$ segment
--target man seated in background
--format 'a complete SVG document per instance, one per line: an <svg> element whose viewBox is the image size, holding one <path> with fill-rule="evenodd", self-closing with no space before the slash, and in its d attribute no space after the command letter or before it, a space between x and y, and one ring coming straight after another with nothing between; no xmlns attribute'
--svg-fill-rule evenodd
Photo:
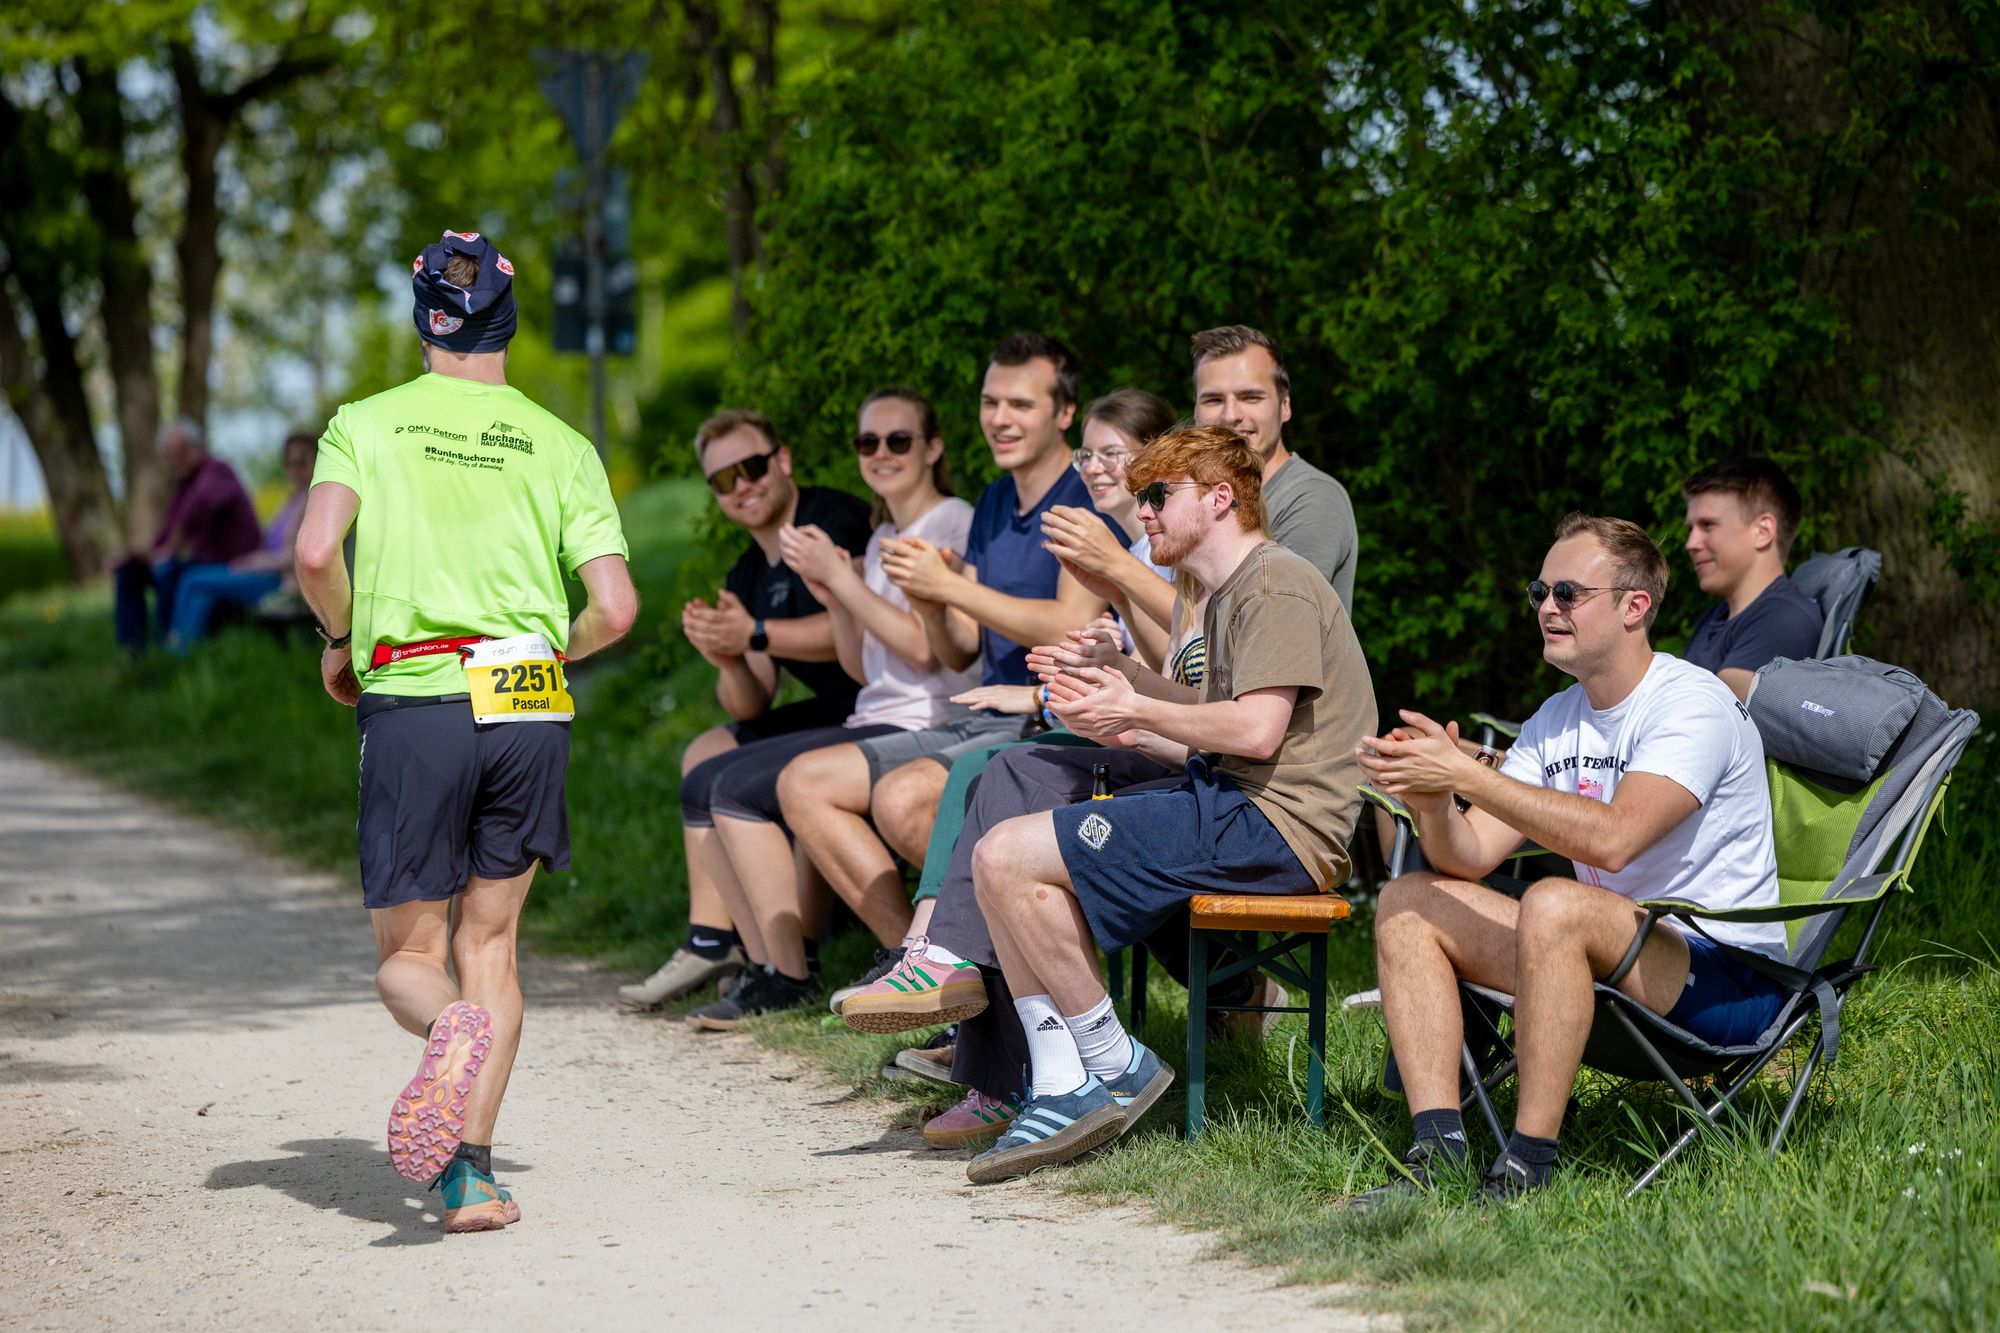
<svg viewBox="0 0 2000 1333"><path fill-rule="evenodd" d="M232 466L208 452L200 423L182 416L161 431L157 446L173 484L172 494L157 533L145 552L123 552L106 561L115 579L114 627L118 644L134 656L144 651L150 642L146 602L148 591L153 595L158 637L164 641L172 628L177 591L183 575L197 569L227 569L230 562L258 550L262 535L251 499Z"/></svg>
<svg viewBox="0 0 2000 1333"><path fill-rule="evenodd" d="M1815 654L1823 626L1822 608L1794 585L1784 569L1803 514L1799 493L1776 463L1761 457L1739 457L1705 467L1688 478L1681 490L1687 502L1687 548L1700 589L1718 599L1697 621L1682 656L1689 662L1718 674L1740 700L1747 697L1755 671L1776 658L1807 659Z"/></svg>
<svg viewBox="0 0 2000 1333"><path fill-rule="evenodd" d="M1667 564L1643 529L1629 521L1573 515L1564 519L1529 593L1548 662L1577 680L1534 713L1497 772L1458 749L1455 728L1405 710L1403 728L1364 741L1357 754L1369 781L1409 806L1433 869L1405 874L1384 889L1376 914L1375 945L1383 1014L1413 1119L1414 1141L1397 1176L1349 1202L1364 1209L1469 1168L1468 1146L1459 1108L1463 1022L1458 982L1468 981L1514 995L1519 1101L1514 1132L1486 1175L1482 1198L1505 1201L1545 1185L1556 1162L1559 1131L1595 1013L1594 984L1617 968L1645 916L1637 900L1677 897L1721 909L1775 906L1778 892L1762 743L1746 709L1713 673L1651 648L1647 631L1668 583ZM1720 1046L1754 1038L1777 1014L1781 991L1707 939L1662 922L1618 989L1692 1034ZM1518 900L1481 883L1526 837L1573 861L1573 876L1539 879ZM1787 939L1782 924L1716 922L1707 928L1715 939L1783 959Z"/></svg>
<svg viewBox="0 0 2000 1333"><path fill-rule="evenodd" d="M317 458L317 437L307 432L293 432L282 445L283 470L292 491L266 530L260 548L225 565L212 565L184 571L176 588L168 646L174 652L185 652L207 635L213 615L221 603L250 606L279 590L291 579L296 535L306 505Z"/></svg>
<svg viewBox="0 0 2000 1333"><path fill-rule="evenodd" d="M984 1184L1072 1158L1130 1128L1171 1083L1174 1073L1121 1026L1099 975L1095 949L1118 950L1146 938L1201 892L1308 893L1343 882L1349 870L1346 844L1358 807L1355 745L1377 716L1368 669L1340 598L1314 566L1265 535L1259 458L1234 430L1210 425L1169 433L1144 452L1130 468L1156 561L1184 569L1212 591L1203 617L1208 666L1199 703L1141 692L1121 670L1089 667L1050 680L1051 707L1077 733L1144 753L1185 774L1128 788L1110 801L1090 801L1007 820L981 839L974 852L975 890L1029 1044L1031 1093L995 1146L969 1163L969 1179Z"/></svg>
<svg viewBox="0 0 2000 1333"><path fill-rule="evenodd" d="M781 557L779 532L788 526L817 526L837 545L852 552L865 548L871 529L868 504L847 492L793 484L791 455L767 417L752 411L728 409L702 422L693 440L696 459L723 515L752 538L729 571L713 605L696 597L683 608L682 629L689 641L717 671L716 696L733 721L701 733L682 752L680 797L689 889L689 925L685 942L643 983L619 987L619 1001L629 1008L649 1009L740 971L746 958L710 866L721 855L708 802L715 782L739 746L768 737L841 725L852 711L859 686L839 665L832 617ZM813 692L810 698L773 708L781 668Z"/></svg>

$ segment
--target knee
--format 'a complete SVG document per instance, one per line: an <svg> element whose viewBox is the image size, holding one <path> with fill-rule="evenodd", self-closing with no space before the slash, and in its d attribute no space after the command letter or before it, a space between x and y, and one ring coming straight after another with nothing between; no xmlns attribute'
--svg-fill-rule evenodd
<svg viewBox="0 0 2000 1333"><path fill-rule="evenodd" d="M1375 922L1375 935L1379 952L1385 941L1397 941L1428 930L1429 924L1426 912L1434 894L1438 877L1433 872L1423 871L1402 875L1385 886L1378 899Z"/></svg>
<svg viewBox="0 0 2000 1333"><path fill-rule="evenodd" d="M989 909L1001 903L1013 886L1008 872L1012 859L1009 830L1004 823L979 839L972 852L972 874L975 897L983 909Z"/></svg>
<svg viewBox="0 0 2000 1333"><path fill-rule="evenodd" d="M1558 878L1549 878L1533 883L1521 898L1518 933L1519 948L1525 952L1538 952L1570 940L1581 942L1583 921L1589 889L1574 881Z"/></svg>
<svg viewBox="0 0 2000 1333"><path fill-rule="evenodd" d="M685 778L695 767L708 760L735 747L735 737L725 727L716 727L703 732L687 745L681 756L681 775Z"/></svg>
<svg viewBox="0 0 2000 1333"><path fill-rule="evenodd" d="M830 786L835 780L836 769L828 763L823 750L806 752L787 763L776 778L776 793L780 808L788 822L793 821L797 812L802 812L827 799Z"/></svg>

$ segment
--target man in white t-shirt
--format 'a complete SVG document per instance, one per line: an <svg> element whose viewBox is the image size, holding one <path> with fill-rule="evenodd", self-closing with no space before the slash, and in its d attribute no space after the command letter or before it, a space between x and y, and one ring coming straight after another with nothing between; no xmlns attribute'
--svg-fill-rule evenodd
<svg viewBox="0 0 2000 1333"><path fill-rule="evenodd" d="M1637 901L1671 896L1718 908L1776 905L1778 897L1763 749L1746 709L1714 674L1651 649L1647 632L1668 583L1667 565L1643 529L1627 521L1570 514L1529 591L1548 661L1577 680L1535 712L1498 771L1458 748L1455 729L1408 710L1392 735L1363 740L1360 761L1371 782L1410 807L1432 870L1405 875L1386 887L1377 910L1376 953L1385 1019L1417 1132L1402 1175L1350 1202L1365 1208L1465 1163L1468 1149L1460 1115L1461 979L1514 994L1519 1093L1516 1127L1481 1189L1486 1198L1508 1199L1545 1184L1556 1159L1557 1137L1595 1011L1593 983L1615 970L1645 917ZM1781 989L1710 942L1661 923L1619 986L1626 995L1717 1046L1750 1041L1776 1016ZM1537 880L1518 901L1480 883L1526 838L1572 860L1576 877ZM1719 940L1782 959L1787 941L1779 924L1710 926Z"/></svg>

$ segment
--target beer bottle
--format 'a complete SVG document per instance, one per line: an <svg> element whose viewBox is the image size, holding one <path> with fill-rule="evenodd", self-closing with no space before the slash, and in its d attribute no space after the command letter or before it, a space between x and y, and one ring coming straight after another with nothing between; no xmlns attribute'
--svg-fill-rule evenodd
<svg viewBox="0 0 2000 1333"><path fill-rule="evenodd" d="M1110 788L1108 763L1099 762L1093 765L1093 784L1091 800L1111 799L1113 794Z"/></svg>

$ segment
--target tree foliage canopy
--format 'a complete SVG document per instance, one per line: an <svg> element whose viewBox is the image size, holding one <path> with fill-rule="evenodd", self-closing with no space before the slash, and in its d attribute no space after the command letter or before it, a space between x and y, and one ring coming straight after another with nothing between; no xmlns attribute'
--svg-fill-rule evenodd
<svg viewBox="0 0 2000 1333"><path fill-rule="evenodd" d="M1085 397L1131 382L1188 402L1187 335L1220 322L1254 323L1280 340L1295 384L1291 440L1354 492L1364 541L1354 615L1388 698L1519 705L1547 689L1515 589L1535 573L1553 521L1573 508L1631 516L1677 547L1682 476L1729 452L1768 452L1794 471L1813 511L1803 541L1856 541L1840 520L1842 492L1871 455L1903 446L1884 426L1874 366L1849 351L1855 313L1837 277L1873 239L1854 219L1857 199L1923 181L1912 215L1935 229L1992 228L1996 196L1922 150L1992 87L1993 18L1930 17L1925 7L1720 7L1712 13L1608 0L1257 6L1121 0L1090 6L920 6L900 39L863 66L837 71L801 97L786 195L772 208L754 337L734 387L785 424L818 475L846 479L840 447L852 406L880 382L909 381L937 395L961 477L992 475L975 423L975 388L993 338L1018 326L1062 335L1084 359ZM1780 107L1746 75L1809 37L1839 56L1789 71L1811 114ZM1689 622L1700 597L1682 560L1663 625Z"/></svg>

